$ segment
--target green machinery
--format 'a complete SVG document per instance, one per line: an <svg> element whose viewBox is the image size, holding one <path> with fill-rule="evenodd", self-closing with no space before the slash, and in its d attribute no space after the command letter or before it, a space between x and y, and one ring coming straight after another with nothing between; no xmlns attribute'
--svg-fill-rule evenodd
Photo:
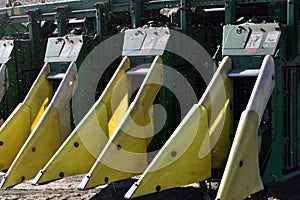
<svg viewBox="0 0 300 200"><path fill-rule="evenodd" d="M284 180L297 174L300 165L299 132L299 80L300 50L299 1L261 0L198 1L182 0L155 1L129 0L102 1L96 0L82 1L75 0L11 7L0 9L1 36L6 39L0 42L1 64L0 75L3 117L5 121L0 130L0 170L8 170L1 182L1 188L9 188L25 180L33 179L32 184L40 184L78 174L87 173L78 188L84 189L143 174L124 196L128 198L140 196L195 182L221 180L216 199L243 199L262 190L265 185ZM184 107L176 90L177 86L184 94ZM157 104L165 109L166 119L160 118L164 114L152 104ZM180 79L179 73L189 83L179 87ZM12 135L12 128L22 120L16 134ZM12 31L18 32L17 39L8 37ZM22 25L29 22L28 35ZM30 67L20 68L20 63L28 63ZM44 68L38 59L44 55ZM47 48L40 42L48 38ZM17 139L18 145L10 142ZM160 121L166 122L160 128ZM33 83L31 89L25 88ZM39 76L35 72L41 69Z"/></svg>
<svg viewBox="0 0 300 200"><path fill-rule="evenodd" d="M1 43L1 69L2 79L1 86L2 84L1 95L1 118L3 122L15 108L20 101L22 101L28 92L34 80L41 68L45 51L46 38L41 36L34 37L34 34L29 34L29 30L33 30L36 24L11 24L7 21L4 20L3 14L1 18L1 24L6 27L1 29L0 37L2 38ZM33 16L28 12L29 20L31 20ZM38 51L35 49L41 49Z"/></svg>

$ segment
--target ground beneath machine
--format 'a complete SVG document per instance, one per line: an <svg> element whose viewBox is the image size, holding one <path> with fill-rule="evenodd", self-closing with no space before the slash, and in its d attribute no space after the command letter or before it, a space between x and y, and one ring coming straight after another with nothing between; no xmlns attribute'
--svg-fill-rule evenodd
<svg viewBox="0 0 300 200"><path fill-rule="evenodd" d="M27 181L10 189L0 191L0 200L7 200L19 199L30 200L35 199L44 200L78 199L105 200L123 200L124 195L130 187L137 179L129 179L104 186L85 191L80 191L75 189L85 175L77 175L79 176L69 177L44 185L32 186L29 181ZM183 200L181 199L190 200L208 200L207 196L200 187L199 184L195 183L184 187L172 189L151 195L135 198L135 200ZM300 176L295 178L284 183L279 183L266 188L265 195L268 195L268 198L262 198L261 195L255 195L258 197L252 197L253 200L259 199L278 200L296 200L300 199ZM212 189L211 193L214 194L217 183L212 183ZM4 175L0 173L0 177Z"/></svg>

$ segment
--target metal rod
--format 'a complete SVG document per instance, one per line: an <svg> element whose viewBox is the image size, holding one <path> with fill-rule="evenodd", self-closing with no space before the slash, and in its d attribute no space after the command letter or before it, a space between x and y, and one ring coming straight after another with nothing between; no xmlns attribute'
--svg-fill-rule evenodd
<svg viewBox="0 0 300 200"><path fill-rule="evenodd" d="M236 7L237 3L236 0L226 0L225 5L225 24L231 24L235 22L236 18Z"/></svg>
<svg viewBox="0 0 300 200"><path fill-rule="evenodd" d="M59 6L61 7L57 7L56 10L57 14L56 18L57 22L58 34L59 37L63 36L67 34L67 24L66 20L67 14L67 8L64 6Z"/></svg>

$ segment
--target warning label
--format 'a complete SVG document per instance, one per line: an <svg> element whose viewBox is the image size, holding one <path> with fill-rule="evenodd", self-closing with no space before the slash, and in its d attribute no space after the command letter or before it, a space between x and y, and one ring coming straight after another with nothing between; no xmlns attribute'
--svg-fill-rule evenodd
<svg viewBox="0 0 300 200"><path fill-rule="evenodd" d="M269 31L266 38L264 43L263 46L265 48L275 48L277 45L279 39L280 33L280 31Z"/></svg>
<svg viewBox="0 0 300 200"><path fill-rule="evenodd" d="M252 32L248 41L246 45L245 51L248 52L257 52L258 48L259 49L263 36L264 33L262 32Z"/></svg>

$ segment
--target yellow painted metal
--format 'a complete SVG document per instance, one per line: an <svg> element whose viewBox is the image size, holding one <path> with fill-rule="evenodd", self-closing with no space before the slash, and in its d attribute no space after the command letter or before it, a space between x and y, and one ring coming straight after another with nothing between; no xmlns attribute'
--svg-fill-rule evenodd
<svg viewBox="0 0 300 200"><path fill-rule="evenodd" d="M111 137L112 136L120 121L126 112L126 111L128 107L128 93L126 93L126 94L120 102L111 118L110 119L108 123L108 127L109 137ZM127 83L127 79L126 81L123 86L124 86L128 87ZM128 88L127 90L124 91L128 91Z"/></svg>
<svg viewBox="0 0 300 200"><path fill-rule="evenodd" d="M154 133L153 126L152 113L151 111L153 102L162 84L162 80L163 68L161 58L156 56L145 79L136 96L129 108L124 118L111 137L88 174L82 181L78 187L80 189L86 189L110 182L127 178L142 173L148 165L147 158L147 147Z"/></svg>
<svg viewBox="0 0 300 200"><path fill-rule="evenodd" d="M232 133L233 129L233 118L231 106L232 99L227 99L227 100L220 111L219 114L212 124L210 124L209 131L209 135L211 147L211 151L212 167L214 169L224 169L227 160L231 145L232 141L233 140L229 138Z"/></svg>
<svg viewBox="0 0 300 200"><path fill-rule="evenodd" d="M53 95L52 84L47 80L47 76L50 71L50 66L46 63L34 83L28 94L23 102L19 104L9 117L0 128L0 140L3 144L0 148L0 170L8 169L11 164L24 143L28 137L31 131L31 127L35 120L46 98L51 99Z"/></svg>
<svg viewBox="0 0 300 200"><path fill-rule="evenodd" d="M265 56L261 66L260 71L250 97L245 111L242 113L228 159L217 195L217 199L243 199L250 195L264 189L260 175L258 156L258 128L268 101L275 85L275 66L273 56Z"/></svg>
<svg viewBox="0 0 300 200"><path fill-rule="evenodd" d="M216 72L198 104L194 105L190 111L174 132L171 137L160 151L140 178L130 189L125 196L127 198L136 197L195 182L204 180L210 177L211 172L211 168L220 168L225 166L227 156L230 149L230 135L232 132L232 113L230 107L232 100L232 82L227 75L232 65L230 57L225 57Z"/></svg>
<svg viewBox="0 0 300 200"><path fill-rule="evenodd" d="M113 132L116 126L124 115L128 106L128 83L125 72L130 68L130 61L128 57L124 57L122 61L108 85L98 100L79 124L51 159L37 175L32 184L38 184L77 174L87 173L94 163L108 140L109 132Z"/></svg>
<svg viewBox="0 0 300 200"><path fill-rule="evenodd" d="M0 187L3 188L8 188L29 179L33 178L37 171L39 169L48 161L55 152L59 146L60 142L60 134L58 118L58 112L55 108L51 108L46 111L47 117L43 117L39 123L35 128L32 133L26 141L4 177L3 178Z"/></svg>
<svg viewBox="0 0 300 200"><path fill-rule="evenodd" d="M49 98L47 97L43 103L37 115L35 120L34 121L31 126L31 132L37 124L41 118L47 107L49 103Z"/></svg>
<svg viewBox="0 0 300 200"><path fill-rule="evenodd" d="M233 131L233 120L232 111L230 108L233 100L232 81L228 76L229 71L232 69L232 63L231 58L227 56L223 58L223 59L209 84L206 90L200 99L199 103L206 108L208 112L209 128L209 136L211 145L212 161L212 169L221 169L225 166L228 155L231 146L231 142L230 136Z"/></svg>
<svg viewBox="0 0 300 200"><path fill-rule="evenodd" d="M0 140L4 142L2 146L0 146L0 162L1 160L0 168L1 170L8 169L17 154L30 133L30 111L29 107L25 104L22 103L18 105L18 106L11 115L8 119L10 123L4 123L3 128L1 128L0 136ZM11 123L11 121L14 121L15 123Z"/></svg>
<svg viewBox="0 0 300 200"><path fill-rule="evenodd" d="M51 100L53 95L53 90L51 82L47 78L47 76L50 72L50 64L46 63L43 68L37 79L34 83L32 88L30 90L24 101L24 104L29 105L31 111L30 120L32 124L36 118L36 117L46 98L50 98L48 99Z"/></svg>
<svg viewBox="0 0 300 200"><path fill-rule="evenodd" d="M131 197L135 197L168 189L171 188L181 186L189 183L207 179L211 176L211 154L209 153L203 157L199 157L200 146L204 146L210 149L210 142L208 137L208 118L206 109L202 106L194 105L190 111L179 126L175 131L156 157L154 159L135 185L138 187Z"/></svg>
<svg viewBox="0 0 300 200"><path fill-rule="evenodd" d="M75 63L72 62L69 67L64 77L54 95L46 110L36 125L11 165L6 174L2 179L0 187L3 188L7 188L17 184L25 180L32 179L39 169L41 169L53 155L63 141L62 135L70 134L70 113L68 107L72 94L73 90L73 84L76 79L77 72ZM37 113L41 109L41 105L36 109ZM45 97L41 102L45 102Z"/></svg>
<svg viewBox="0 0 300 200"><path fill-rule="evenodd" d="M258 157L258 132L259 120L258 114L254 111L245 110L242 114L239 123L227 163L217 195L217 199L224 200L230 199L231 200L237 200L244 199L251 194L252 194L263 189L263 186L260 175Z"/></svg>

